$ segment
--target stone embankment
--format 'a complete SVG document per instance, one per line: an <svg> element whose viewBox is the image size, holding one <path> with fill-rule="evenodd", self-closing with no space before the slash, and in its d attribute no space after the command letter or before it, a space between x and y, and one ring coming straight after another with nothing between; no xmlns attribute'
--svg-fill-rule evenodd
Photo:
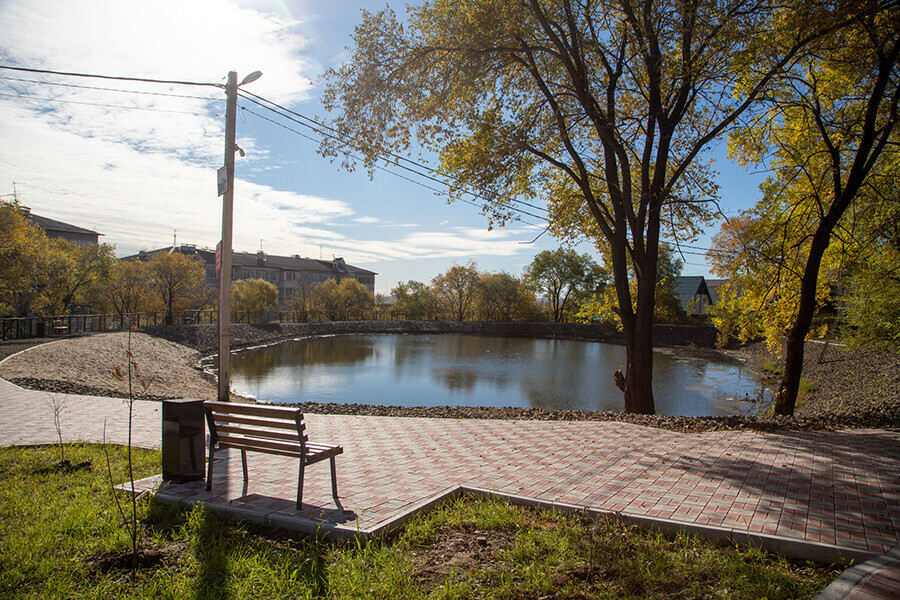
<svg viewBox="0 0 900 600"><path fill-rule="evenodd" d="M808 394L798 407L796 417L784 418L739 416L688 418L659 415L631 415L609 412L477 407L395 407L307 403L300 406L307 412L318 413L460 418L620 421L683 431L697 431L748 428L767 430L900 427L900 355L878 350L854 350L835 345L809 344L805 373L810 382ZM111 367L121 363L126 334L114 333L68 339L36 349L0 366L0 376L28 388L77 394L123 396L123 387L110 376ZM235 324L231 330L231 347L237 349L275 343L286 340L323 335L383 333L429 334L448 333L498 336L573 339L621 343L621 334L609 326L543 323L478 323L388 321L257 325ZM154 399L180 397L215 398L215 387L197 368L200 358L216 353L217 333L214 325L179 325L146 329L134 337L138 357L147 368L162 367L153 376L147 396ZM655 332L656 345L672 352L739 360L760 373L764 364L775 362L761 343L725 352L715 349L716 330L710 326L659 326ZM20 341L10 345L0 343L0 358L25 346Z"/></svg>

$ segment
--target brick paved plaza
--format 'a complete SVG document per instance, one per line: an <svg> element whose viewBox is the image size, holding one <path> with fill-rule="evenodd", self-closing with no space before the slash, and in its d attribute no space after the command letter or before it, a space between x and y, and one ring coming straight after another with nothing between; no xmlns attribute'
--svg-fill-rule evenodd
<svg viewBox="0 0 900 600"><path fill-rule="evenodd" d="M331 498L327 463L308 468L303 511L295 510L296 460L249 453L250 485L244 490L238 453L219 452L212 493L205 491L205 483L163 484L159 476L138 483L139 489L158 489L160 500L199 501L231 515L283 527L339 533L374 532L397 524L421 506L462 488L489 491L516 498L605 512L703 531L709 536L760 541L784 553L865 558L888 551L900 538L900 431L871 430L763 433L751 430L687 434L620 423L434 419L330 415L306 415L310 440L343 445L345 453L337 458L340 499L346 512L338 510ZM0 379L0 445L54 443L56 438L46 393L24 390ZM62 430L68 440L101 441L105 420L107 441L122 443L127 440L127 405L124 400L70 395L62 419ZM161 438L161 404L139 401L135 403L134 444L141 447L159 447Z"/></svg>

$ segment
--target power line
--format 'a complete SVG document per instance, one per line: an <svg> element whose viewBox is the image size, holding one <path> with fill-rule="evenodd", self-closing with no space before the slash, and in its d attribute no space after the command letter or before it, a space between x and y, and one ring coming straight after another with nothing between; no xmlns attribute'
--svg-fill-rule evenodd
<svg viewBox="0 0 900 600"><path fill-rule="evenodd" d="M94 86L89 86L57 82L42 81L38 80L17 78L4 76L0 76L0 80L4 80L45 85L50 85L81 89L105 91L120 92L134 94L180 98L202 100L212 102L225 102L225 98L212 98L208 97L179 94L122 89L118 88L110 88Z"/></svg>
<svg viewBox="0 0 900 600"><path fill-rule="evenodd" d="M306 139L317 143L321 140L319 140L296 130L272 119L266 117L248 108L241 106L242 111L246 112ZM436 193L441 194L446 194L445 190L439 189L428 185L380 165L375 165L375 168L390 174ZM460 201L480 209L484 208L476 203L459 197ZM389 164L408 169L408 168L391 161L385 161ZM525 224L537 226L533 223L522 221ZM528 215L539 219L543 219L534 215ZM512 208L518 212L525 212ZM354 158L359 158L351 155Z"/></svg>
<svg viewBox="0 0 900 600"><path fill-rule="evenodd" d="M200 86L224 88L224 84L217 83L176 80L165 80L146 78L92 74L73 72L67 72L21 67L17 67L6 65L0 65L0 69L34 73L47 74L71 77L96 78L97 79L140 82L173 85Z"/></svg>
<svg viewBox="0 0 900 600"><path fill-rule="evenodd" d="M323 136L337 141L344 145L359 149L359 144L348 140L332 127L300 113L287 108L263 97L244 90L239 90L239 95L248 100L268 110L291 120L318 133ZM425 164L394 153L386 153L398 167L408 170L443 185L450 187L447 182L430 174L436 174L436 170ZM548 209L517 199L511 201L539 211L549 212ZM490 203L490 200L474 192L466 190L462 192ZM417 168L426 170L429 174L421 173L399 163L408 163ZM304 121L299 121L288 115L296 116ZM545 219L525 212L534 218ZM325 129L335 133L326 133ZM272 105L267 106L263 102Z"/></svg>
<svg viewBox="0 0 900 600"><path fill-rule="evenodd" d="M27 100L32 101L53 102L109 108L131 110L137 110L168 113L193 115L196 116L209 116L205 113L202 113L145 107L117 105L58 99L52 98L45 98L33 96L19 95L0 93L0 97L7 97Z"/></svg>
<svg viewBox="0 0 900 600"><path fill-rule="evenodd" d="M240 94L243 98L311 130L322 136L335 140L346 146L354 147L358 146L335 134L326 132L325 130L336 131L331 127L255 94L240 89ZM222 88L223 84L218 83L119 76L60 71L0 65L0 70L6 70L62 76L172 85L200 86ZM392 153L386 162L420 177L431 180L452 189L450 184L429 174L437 172L426 165ZM0 96L10 97L34 101L56 102L130 110L140 110L204 116L197 113L140 107L115 105L58 99L41 98L32 96L4 94L0 93ZM68 87L140 94L145 93L162 96L167 94L116 89L19 79L18 81L41 84L69 86ZM376 165L380 169L440 194L446 194L446 191L431 187L397 173ZM546 221L545 217L538 216L513 206L507 206L508 210ZM318 141L253 112L248 111L257 116L314 141ZM537 206L518 199L511 200L534 209L549 212L546 208ZM489 202L489 199L464 189L463 193ZM403 164L403 161L428 172L424 173ZM458 197L459 200L482 209L478 204ZM290 114L310 122L298 121ZM208 98L194 97L195 99L212 100ZM188 97L173 94L169 95L176 97ZM268 106L262 102L272 105L279 110ZM16 82L14 78L2 77Z"/></svg>
<svg viewBox="0 0 900 600"><path fill-rule="evenodd" d="M725 254L738 254L741 252L734 250L722 249L716 248L695 246L680 244L672 244L674 250L687 254L700 254L696 252L687 252L682 249L702 251L706 253Z"/></svg>

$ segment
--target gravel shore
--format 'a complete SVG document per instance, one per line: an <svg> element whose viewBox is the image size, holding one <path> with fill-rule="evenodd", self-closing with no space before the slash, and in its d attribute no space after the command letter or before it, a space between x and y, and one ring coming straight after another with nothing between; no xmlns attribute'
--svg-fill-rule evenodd
<svg viewBox="0 0 900 600"><path fill-rule="evenodd" d="M357 405L307 403L300 405L305 412L316 413L462 418L619 421L683 431L699 431L748 428L766 430L900 427L900 355L878 350L855 351L839 346L810 343L807 348L805 375L812 383L810 393L803 399L794 418L749 417L741 416L688 418L659 415L631 415L622 413L511 408L423 407L410 408ZM127 394L128 339L140 373L133 381L133 388L146 399L185 398L215 399L215 383L199 369L199 358L214 352L216 341L215 327L199 325L156 328L130 334L121 332L48 340L0 341L0 360L27 348L0 364L0 377L27 388L69 393L123 397ZM232 348L241 348L295 338L302 332L321 333L300 327L234 325L232 332ZM756 344L726 353L762 374L764 366L775 362L762 344ZM127 381L119 381L112 373L118 365ZM716 352L708 349L681 349L677 351ZM145 393L138 380L149 383Z"/></svg>

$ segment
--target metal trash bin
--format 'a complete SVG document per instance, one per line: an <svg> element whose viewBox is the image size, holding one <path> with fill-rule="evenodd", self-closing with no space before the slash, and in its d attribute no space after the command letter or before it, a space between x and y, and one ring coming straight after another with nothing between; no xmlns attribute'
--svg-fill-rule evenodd
<svg viewBox="0 0 900 600"><path fill-rule="evenodd" d="M181 483L205 479L205 419L202 399L174 399L163 401L162 420L162 456L163 480Z"/></svg>

